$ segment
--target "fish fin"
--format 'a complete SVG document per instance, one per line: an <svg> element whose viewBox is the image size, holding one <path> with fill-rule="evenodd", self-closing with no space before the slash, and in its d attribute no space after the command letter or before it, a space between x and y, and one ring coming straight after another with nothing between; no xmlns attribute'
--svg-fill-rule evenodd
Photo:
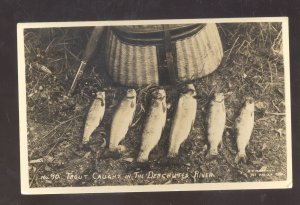
<svg viewBox="0 0 300 205"><path fill-rule="evenodd" d="M237 164L241 162L242 161L245 165L247 163L248 159L247 155L245 154L238 153L235 159L235 163Z"/></svg>
<svg viewBox="0 0 300 205"><path fill-rule="evenodd" d="M83 145L87 145L89 141L90 140L83 139L82 142Z"/></svg>
<svg viewBox="0 0 300 205"><path fill-rule="evenodd" d="M140 152L136 160L138 163L143 163L148 162L149 152L148 154L143 151L140 151Z"/></svg>
<svg viewBox="0 0 300 205"><path fill-rule="evenodd" d="M205 158L208 160L212 160L216 158L217 158L217 154L215 153L211 153L211 151L209 150L206 155Z"/></svg>
<svg viewBox="0 0 300 205"><path fill-rule="evenodd" d="M167 158L175 158L177 155L178 154L172 153L169 152L167 155Z"/></svg>
<svg viewBox="0 0 300 205"><path fill-rule="evenodd" d="M143 163L148 162L148 158L146 158L139 156L136 161L139 163Z"/></svg>
<svg viewBox="0 0 300 205"><path fill-rule="evenodd" d="M223 141L221 141L219 145L221 150L222 149L225 147Z"/></svg>
<svg viewBox="0 0 300 205"><path fill-rule="evenodd" d="M92 134L95 130L91 131L93 132L87 132L87 131L83 133L82 142L82 144L88 144L90 140L90 138Z"/></svg>
<svg viewBox="0 0 300 205"><path fill-rule="evenodd" d="M118 145L117 150L120 154L121 153L125 151L126 151L126 147L123 145Z"/></svg>
<svg viewBox="0 0 300 205"><path fill-rule="evenodd" d="M104 105L104 100L102 99L100 99L101 104L102 108L105 104Z"/></svg>
<svg viewBox="0 0 300 205"><path fill-rule="evenodd" d="M209 155L213 156L217 156L218 154L218 149L216 150L210 149L209 151Z"/></svg>
<svg viewBox="0 0 300 205"><path fill-rule="evenodd" d="M165 113L167 108L166 109L166 104L164 103L162 103L163 111L163 113Z"/></svg>
<svg viewBox="0 0 300 205"><path fill-rule="evenodd" d="M131 108L134 108L134 104L135 105L133 101L132 101L130 105Z"/></svg>

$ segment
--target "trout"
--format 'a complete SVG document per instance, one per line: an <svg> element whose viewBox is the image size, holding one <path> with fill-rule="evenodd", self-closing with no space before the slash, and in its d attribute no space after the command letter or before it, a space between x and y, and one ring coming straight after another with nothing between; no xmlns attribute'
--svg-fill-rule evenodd
<svg viewBox="0 0 300 205"><path fill-rule="evenodd" d="M83 144L87 144L89 141L91 135L100 124L104 114L105 110L105 92L101 91L96 93L96 97L91 106L89 110L85 124L83 137L82 142Z"/></svg>
<svg viewBox="0 0 300 205"><path fill-rule="evenodd" d="M179 149L181 145L187 138L190 132L195 120L197 108L197 102L195 98L196 94L195 88L192 84L188 84L183 92L180 96L177 107L174 119L171 128L169 143L168 157L174 157L178 155Z"/></svg>
<svg viewBox="0 0 300 205"><path fill-rule="evenodd" d="M224 97L223 93L215 93L214 95L214 99L211 101L208 115L207 132L208 136L208 140L210 147L209 154L210 156L214 156L218 155L218 147L221 142L222 142L222 138L225 127L226 119L226 114L224 101Z"/></svg>
<svg viewBox="0 0 300 205"><path fill-rule="evenodd" d="M152 150L158 143L161 137L162 132L166 122L166 93L164 89L157 89L152 92L152 97L150 106L148 114L146 118L145 125L142 135L142 140L140 152L137 159L137 162L144 162L148 161L148 158L149 154Z"/></svg>
<svg viewBox="0 0 300 205"><path fill-rule="evenodd" d="M120 103L113 117L110 134L109 151L116 152L114 151L121 152L125 150L125 146L119 144L125 137L132 122L136 108L136 91L133 89L128 89L125 96Z"/></svg>
<svg viewBox="0 0 300 205"><path fill-rule="evenodd" d="M245 164L247 160L246 153L246 146L248 145L252 132L254 125L254 101L252 97L247 97L243 106L241 109L239 117L236 120L235 126L236 130L237 142L238 153L234 162L239 163L242 159Z"/></svg>

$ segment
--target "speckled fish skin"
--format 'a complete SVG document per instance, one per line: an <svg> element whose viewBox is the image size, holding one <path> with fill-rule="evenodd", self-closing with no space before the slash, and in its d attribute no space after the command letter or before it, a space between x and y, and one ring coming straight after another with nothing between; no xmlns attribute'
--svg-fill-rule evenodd
<svg viewBox="0 0 300 205"><path fill-rule="evenodd" d="M100 124L103 118L105 110L105 92L100 91L102 92L96 92L96 97L91 106L89 110L85 124L83 137L82 142L83 144L87 144L89 142L90 138L91 135Z"/></svg>
<svg viewBox="0 0 300 205"><path fill-rule="evenodd" d="M235 125L237 136L237 143L238 153L235 160L237 164L240 160L242 160L246 163L246 146L248 145L249 141L250 140L254 125L254 99L250 97L249 97L245 99L245 103L241 109L239 117L236 120L236 125Z"/></svg>
<svg viewBox="0 0 300 205"><path fill-rule="evenodd" d="M136 91L133 89L128 89L126 95L122 100L119 105L113 117L111 128L110 137L109 150L113 152L117 151L121 152L125 150L125 147L119 144L125 137L132 122L136 108Z"/></svg>
<svg viewBox="0 0 300 205"><path fill-rule="evenodd" d="M187 138L190 132L195 120L197 108L197 102L195 98L196 94L195 88L192 84L188 84L185 92L183 92L180 96L171 129L169 140L169 144L168 157L173 157L177 156L181 145Z"/></svg>
<svg viewBox="0 0 300 205"><path fill-rule="evenodd" d="M215 93L214 95L214 99L211 101L208 116L207 132L208 136L208 141L210 146L209 155L214 156L218 155L218 145L222 142L222 138L225 127L226 119L226 113L224 101L224 97L223 93Z"/></svg>
<svg viewBox="0 0 300 205"><path fill-rule="evenodd" d="M149 155L152 150L158 143L161 137L162 132L166 122L166 93L164 89L158 89L152 92L152 98L150 108L148 112L148 116L146 117L145 126L142 135L142 140L140 152L137 159L137 162L144 162L148 161L148 159Z"/></svg>

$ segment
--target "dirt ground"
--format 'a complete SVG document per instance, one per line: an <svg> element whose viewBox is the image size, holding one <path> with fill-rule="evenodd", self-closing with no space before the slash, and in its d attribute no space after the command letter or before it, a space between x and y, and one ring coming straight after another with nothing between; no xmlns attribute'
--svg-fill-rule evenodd
<svg viewBox="0 0 300 205"><path fill-rule="evenodd" d="M88 65L74 95L70 98L66 95L77 70L92 28L68 28L26 29L24 34L25 38L27 113L28 127L28 147L30 183L30 187L50 187L152 184L197 183L218 182L275 181L285 180L287 175L284 76L283 58L280 52L281 38L281 23L228 23L218 25L224 49L224 58L219 68L211 74L194 82L199 97L198 101L197 116L193 129L188 138L181 146L177 164L166 164L165 161L168 144L168 135L177 97L176 90L171 87L167 87L167 101L171 106L168 112L166 127L156 148L151 152L149 166L147 170L137 168L134 163L138 153L145 112L145 97L147 93L147 88L141 88L137 89L139 103L135 115L132 126L122 144L127 147L127 151L119 158L110 158L102 157L109 141L107 134L110 127L111 117L125 89L114 85L105 72L104 57L104 44L99 45L94 58ZM207 144L206 127L206 120L207 107L214 92L223 92L225 96L225 102L227 118L223 139L224 146L219 150L219 154L216 158L206 159ZM247 163L236 164L234 161L237 150L233 125L243 101L246 96L252 96L255 100L255 125L247 151L249 159ZM104 119L91 137L91 151L85 151L78 148L81 142L86 115L95 96L95 91L106 88L106 107Z"/></svg>

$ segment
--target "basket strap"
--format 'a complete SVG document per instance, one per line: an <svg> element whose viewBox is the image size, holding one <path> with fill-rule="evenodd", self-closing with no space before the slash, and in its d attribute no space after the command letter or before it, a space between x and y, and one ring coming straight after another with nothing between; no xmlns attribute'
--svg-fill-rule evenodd
<svg viewBox="0 0 300 205"><path fill-rule="evenodd" d="M131 32L121 27L114 27L116 26L111 27L112 32L121 40L124 42L131 44L138 45L159 45L163 44L164 39L163 38L163 34L166 29L166 25L162 25L162 30L150 32ZM200 31L200 30L206 26L206 24L190 24L192 25L187 25L181 28L173 28L173 29L168 26L168 28L170 35L170 40L174 42L175 41L182 39L187 38L195 34Z"/></svg>
<svg viewBox="0 0 300 205"><path fill-rule="evenodd" d="M173 55L171 43L171 36L170 31L168 27L170 27L167 25L163 25L164 35L164 44L163 42L165 54L166 60L169 79L169 80L171 84L175 84L176 82L175 66L174 63L175 58Z"/></svg>

